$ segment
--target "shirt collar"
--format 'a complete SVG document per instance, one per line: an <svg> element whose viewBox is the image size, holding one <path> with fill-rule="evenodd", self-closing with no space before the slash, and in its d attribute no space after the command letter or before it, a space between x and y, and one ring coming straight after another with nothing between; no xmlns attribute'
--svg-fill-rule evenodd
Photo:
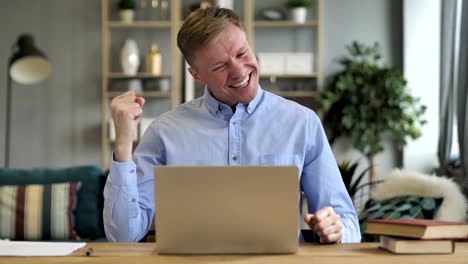
<svg viewBox="0 0 468 264"><path fill-rule="evenodd" d="M230 111L230 106L219 101L213 96L207 86L205 86L204 94L203 99L206 106L211 114L216 117L217 116L221 113L222 113L226 110ZM259 104L263 95L263 91L259 84L257 91L257 93L254 99L250 102L244 105L246 110L246 111L249 115L253 113L253 112ZM232 112L231 110L231 114L232 116Z"/></svg>

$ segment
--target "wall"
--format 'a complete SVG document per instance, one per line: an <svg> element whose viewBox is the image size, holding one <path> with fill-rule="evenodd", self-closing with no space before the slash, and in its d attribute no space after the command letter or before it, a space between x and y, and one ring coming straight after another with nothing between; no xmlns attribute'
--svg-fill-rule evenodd
<svg viewBox="0 0 468 264"><path fill-rule="evenodd" d="M101 72L100 49L100 0L43 0L39 1L21 0L1 0L0 5L0 59L5 62L0 64L0 72L6 73L6 62L9 56L11 46L20 32L32 32L36 37L36 41L52 61L52 73L48 80L38 85L28 86L14 85L11 165L17 167L56 167L92 163L100 163L100 76ZM401 67L401 0L323 0L322 56L324 73L329 74L338 70L335 60L345 53L345 46L355 40L371 43L377 41L381 43L387 63ZM381 176L394 167L398 160L396 152L392 150L389 142L385 153L378 157L378 172ZM348 148L345 142L335 147L335 153L338 159L356 157L356 153ZM0 146L4 146L4 115L0 113ZM5 97L4 85L0 85L0 107L4 107ZM0 84L6 84L5 74L0 74ZM0 164L3 164L3 150L0 156Z"/></svg>
<svg viewBox="0 0 468 264"><path fill-rule="evenodd" d="M401 69L402 65L402 2L393 0L354 0L350 1L336 0L325 0L323 10L323 41L322 46L323 54L323 72L325 76L329 76L340 69L337 60L346 53L345 47L355 40L365 43L370 44L377 42L381 45L383 56L383 62L388 65L392 65ZM377 177L381 179L400 164L401 154L395 148L390 139L387 138L383 140L385 151L376 156L376 169ZM366 158L361 155L358 151L352 148L352 144L349 139L342 138L334 144L333 149L335 156L338 161L347 160L359 160L361 165L357 170L361 170L368 166Z"/></svg>
<svg viewBox="0 0 468 264"><path fill-rule="evenodd" d="M100 50L100 0L53 0L41 1L19 0L3 0L0 4L0 77L0 166L4 161L3 148L4 144L5 118L6 65L11 53L11 47L20 33L29 32L35 36L36 44L46 53L52 64L52 72L48 79L40 84L24 86L14 82L12 92L13 96L12 111L10 167L58 167L82 164L100 164L100 73Z"/></svg>

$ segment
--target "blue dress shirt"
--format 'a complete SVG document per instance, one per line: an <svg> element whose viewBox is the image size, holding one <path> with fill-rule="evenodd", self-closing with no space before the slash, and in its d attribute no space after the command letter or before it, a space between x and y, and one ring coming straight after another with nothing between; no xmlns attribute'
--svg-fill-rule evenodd
<svg viewBox="0 0 468 264"><path fill-rule="evenodd" d="M132 162L124 163L113 161L104 191L104 225L107 238L112 241L139 241L149 230L155 211L153 170L156 165L228 165L232 166L253 165L296 165L299 169L301 186L307 198L308 209L310 214L326 206L331 206L341 217L343 228L342 242L360 242L360 229L352 202L346 190L320 121L317 115L311 110L296 103L263 90L259 87L256 97L249 104L238 104L233 112L231 107L216 100L206 87L204 95L157 117L146 131L134 153Z"/></svg>

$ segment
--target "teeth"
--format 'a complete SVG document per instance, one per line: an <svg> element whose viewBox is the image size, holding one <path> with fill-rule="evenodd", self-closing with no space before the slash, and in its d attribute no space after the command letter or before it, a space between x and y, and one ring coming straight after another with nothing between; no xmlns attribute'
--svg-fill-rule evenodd
<svg viewBox="0 0 468 264"><path fill-rule="evenodd" d="M249 76L247 76L246 79L239 83L231 85L231 87L237 88L245 86L248 82L249 78Z"/></svg>

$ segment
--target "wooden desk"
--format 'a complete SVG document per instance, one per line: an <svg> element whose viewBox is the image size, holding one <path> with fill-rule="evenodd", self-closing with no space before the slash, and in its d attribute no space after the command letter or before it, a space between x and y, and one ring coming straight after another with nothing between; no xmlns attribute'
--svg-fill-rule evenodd
<svg viewBox="0 0 468 264"><path fill-rule="evenodd" d="M138 243L134 244L124 243L89 243L83 248L66 257L0 257L0 263L150 263L154 264L163 263L231 263L241 264L282 263L322 263L320 264L335 263L343 264L347 263L366 264L389 263L393 264L406 263L425 263L423 264L440 263L468 263L468 243L456 243L455 253L446 255L395 255L386 251L378 249L376 243L348 244L323 245L313 244L301 246L297 254L285 255L210 255L188 256L176 256L158 255L156 249L156 244L152 243ZM90 246L94 249L92 256L87 257L85 253Z"/></svg>

